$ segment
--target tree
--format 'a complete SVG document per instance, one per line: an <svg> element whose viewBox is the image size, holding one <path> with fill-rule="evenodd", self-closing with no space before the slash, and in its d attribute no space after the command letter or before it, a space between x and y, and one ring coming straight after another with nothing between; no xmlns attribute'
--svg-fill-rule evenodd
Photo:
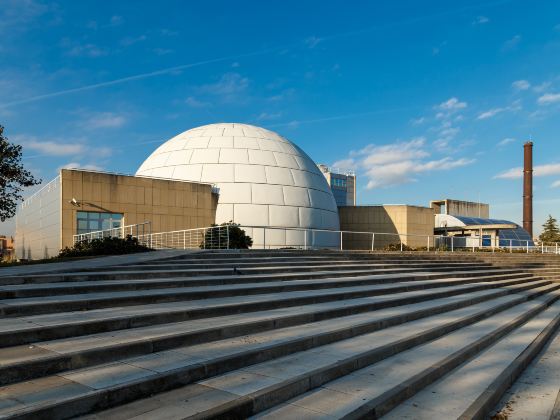
<svg viewBox="0 0 560 420"><path fill-rule="evenodd" d="M22 156L22 146L10 143L7 138L3 135L4 127L0 125L0 221L4 221L9 218L15 215L18 202L22 200L22 195L23 187L29 187L35 185L40 184L41 180L35 179L29 171L25 170L21 162Z"/></svg>
<svg viewBox="0 0 560 420"><path fill-rule="evenodd" d="M557 220L550 215L546 221L543 225L543 230L538 239L542 242L560 242L560 230L557 223Z"/></svg>
<svg viewBox="0 0 560 420"><path fill-rule="evenodd" d="M245 230L241 229L238 224L234 223L233 220L220 225L212 224L210 228L206 230L203 241L200 245L200 249L223 249L227 248L232 249L249 249L253 244L252 238L246 234Z"/></svg>

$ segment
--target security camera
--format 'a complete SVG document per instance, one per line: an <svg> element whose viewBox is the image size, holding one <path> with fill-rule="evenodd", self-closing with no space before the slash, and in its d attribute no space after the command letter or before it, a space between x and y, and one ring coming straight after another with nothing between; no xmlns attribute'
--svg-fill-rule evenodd
<svg viewBox="0 0 560 420"><path fill-rule="evenodd" d="M80 205L80 203L73 197L70 201L69 203L73 205L74 206L75 206L79 207Z"/></svg>

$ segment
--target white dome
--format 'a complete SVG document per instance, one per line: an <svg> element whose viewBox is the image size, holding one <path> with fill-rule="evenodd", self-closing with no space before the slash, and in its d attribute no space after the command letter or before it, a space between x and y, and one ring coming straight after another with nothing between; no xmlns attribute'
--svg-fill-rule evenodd
<svg viewBox="0 0 560 420"><path fill-rule="evenodd" d="M137 175L157 177L214 184L219 190L219 198L216 216L216 224L232 220L246 226L309 228L339 230L339 221L336 203L326 179L309 156L293 143L276 133L262 128L243 124L221 123L198 127L182 133L166 142L153 152L138 169ZM287 240L278 245L290 245Z"/></svg>

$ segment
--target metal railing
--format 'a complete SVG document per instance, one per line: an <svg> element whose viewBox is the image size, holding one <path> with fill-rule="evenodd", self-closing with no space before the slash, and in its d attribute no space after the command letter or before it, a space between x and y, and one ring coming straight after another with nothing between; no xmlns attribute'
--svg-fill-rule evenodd
<svg viewBox="0 0 560 420"><path fill-rule="evenodd" d="M427 235L349 231L337 231L321 229L253 226L239 225L253 241L252 249L301 249L305 250L318 249L351 250L429 251L442 252L477 251L492 252L560 254L560 243L534 243L528 240L500 239L500 237ZM137 238L140 243L154 249L229 249L233 247L230 241L230 225L218 226L152 233L150 222L145 222L140 224L132 225L74 236L74 241L85 240L110 236L123 237L130 235Z"/></svg>
<svg viewBox="0 0 560 420"><path fill-rule="evenodd" d="M166 232L152 233L138 236L139 242L153 249L229 249L230 245L229 230L230 226L214 226L212 227L198 228Z"/></svg>
<svg viewBox="0 0 560 420"><path fill-rule="evenodd" d="M84 241L89 241L95 239L100 239L108 237L126 238L128 236L140 238L139 237L151 234L151 222L150 221L113 228L103 230L73 235L73 243Z"/></svg>

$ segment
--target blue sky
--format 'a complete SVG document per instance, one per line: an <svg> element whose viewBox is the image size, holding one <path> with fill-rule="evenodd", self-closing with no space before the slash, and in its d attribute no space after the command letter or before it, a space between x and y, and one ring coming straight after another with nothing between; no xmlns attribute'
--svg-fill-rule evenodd
<svg viewBox="0 0 560 420"><path fill-rule="evenodd" d="M188 128L215 122L244 122L273 129L298 144L316 161L353 169L358 173L358 200L360 204L399 203L427 205L430 200L447 197L491 203L491 216L521 222L521 171L523 141L531 137L535 143L535 223L540 226L549 212L560 218L560 3L556 1L338 1L196 2L174 1L78 1L0 0L0 123L11 140L24 146L25 165L47 182L65 165L132 174L156 146ZM10 224L0 227L9 233Z"/></svg>

